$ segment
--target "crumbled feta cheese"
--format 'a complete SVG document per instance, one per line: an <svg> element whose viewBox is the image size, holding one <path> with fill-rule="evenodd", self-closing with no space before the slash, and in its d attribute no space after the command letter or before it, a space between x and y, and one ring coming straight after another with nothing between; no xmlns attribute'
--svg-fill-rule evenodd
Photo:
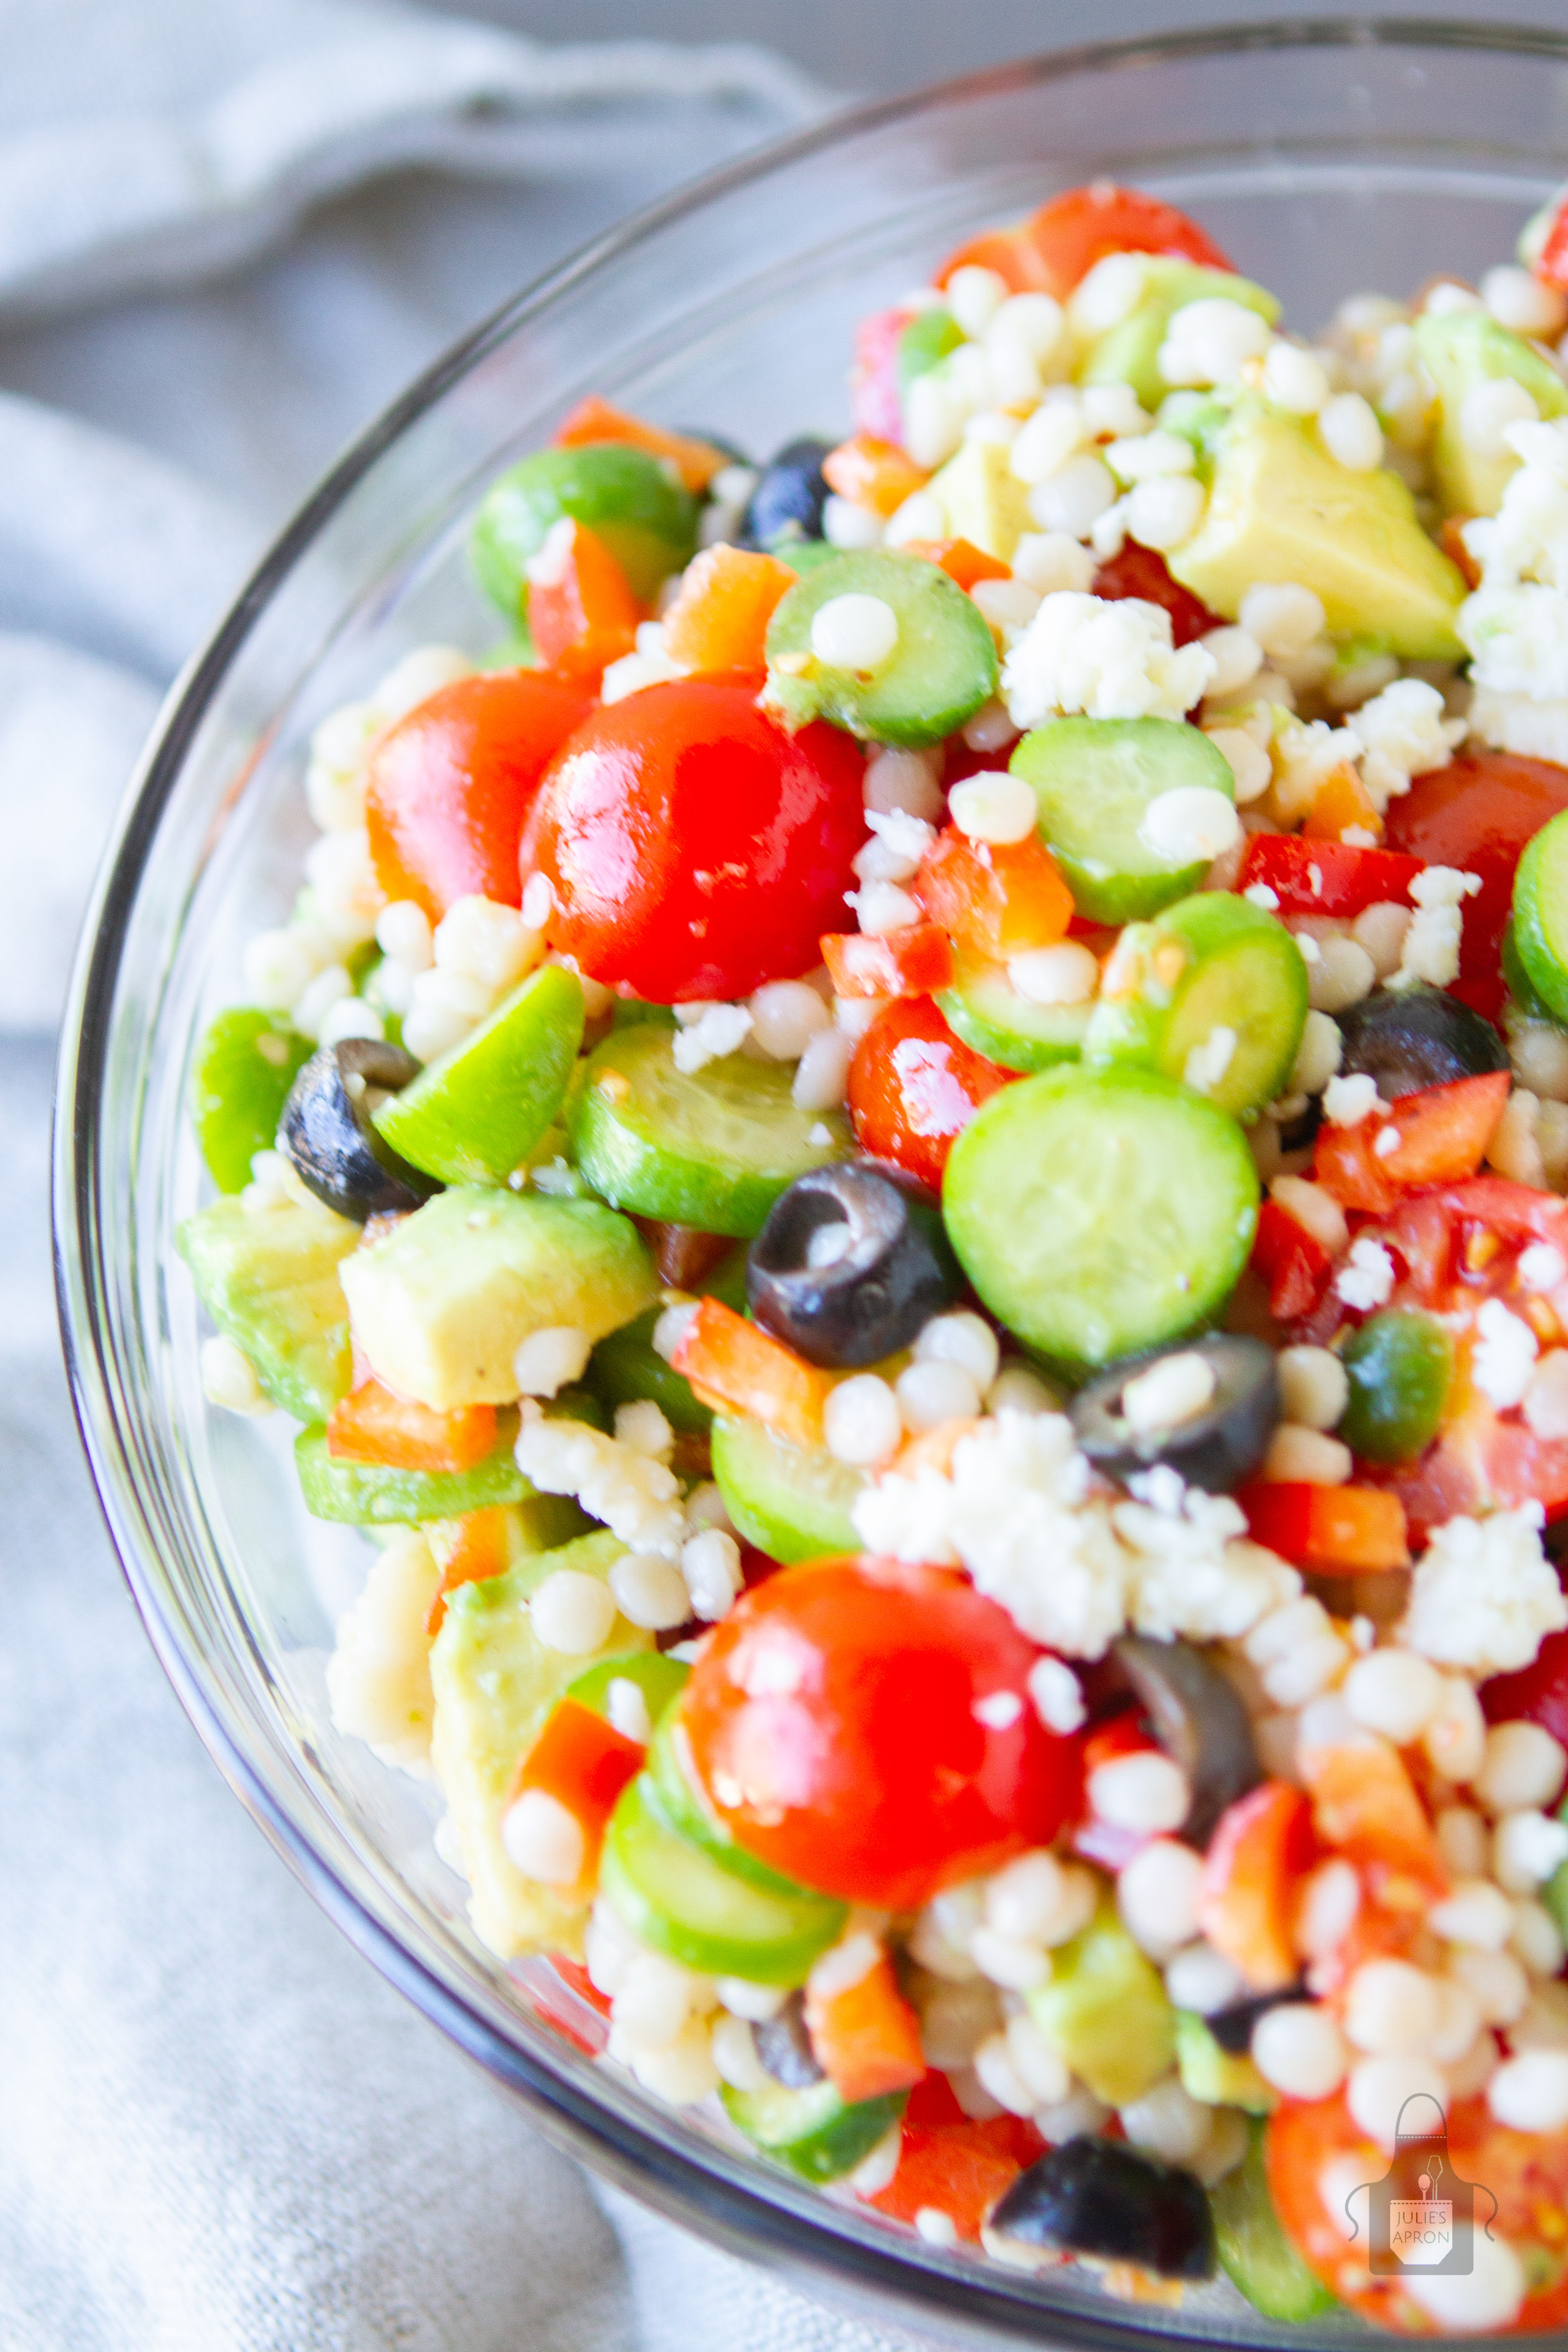
<svg viewBox="0 0 1568 2352"><path fill-rule="evenodd" d="M1487 745L1522 756L1541 758L1568 766L1568 698L1552 698L1500 693L1483 686L1475 687L1468 709L1471 735Z"/></svg>
<svg viewBox="0 0 1568 2352"><path fill-rule="evenodd" d="M518 1467L541 1492L570 1495L634 1550L674 1560L679 1558L684 1532L679 1482L668 1465L581 1423L527 1415L519 1433L515 1451Z"/></svg>
<svg viewBox="0 0 1568 2352"><path fill-rule="evenodd" d="M1300 1576L1271 1552L1246 1539L1246 1520L1233 1499L1187 1488L1179 1513L1159 1510L1139 1501L1115 1505L1111 1516L1117 1533L1131 1556L1130 1619L1141 1633L1161 1640L1179 1637L1198 1641L1239 1638L1272 1610L1300 1592Z"/></svg>
<svg viewBox="0 0 1568 2352"><path fill-rule="evenodd" d="M1087 1707L1079 1678L1064 1662L1047 1654L1037 1659L1027 1674L1028 1693L1040 1721L1049 1729L1068 1737L1087 1719Z"/></svg>
<svg viewBox="0 0 1568 2352"><path fill-rule="evenodd" d="M1394 1637L1407 1648L1478 1678L1521 1668L1533 1661L1544 1634L1568 1627L1568 1603L1541 1545L1541 1505L1532 1503L1479 1520L1459 1516L1436 1530L1412 1574L1409 1604Z"/></svg>
<svg viewBox="0 0 1568 2352"><path fill-rule="evenodd" d="M901 807L886 811L868 807L866 814L867 826L886 852L889 862L878 878L900 883L912 876L936 840L935 828L922 818Z"/></svg>
<svg viewBox="0 0 1568 2352"><path fill-rule="evenodd" d="M1361 775L1380 813L1390 799L1408 793L1412 777L1449 765L1455 747L1466 734L1466 721L1446 718L1443 698L1435 687L1416 678L1398 678L1346 718L1343 730L1353 738L1361 754Z"/></svg>
<svg viewBox="0 0 1568 2352"><path fill-rule="evenodd" d="M921 921L922 909L910 892L890 882L878 880L866 883L859 891L845 893L846 904L854 909L860 932L868 936L882 936Z"/></svg>
<svg viewBox="0 0 1568 2352"><path fill-rule="evenodd" d="M1386 980L1388 988L1403 989L1424 983L1445 988L1458 976L1462 939L1462 901L1480 889L1480 877L1436 865L1417 875L1408 887L1416 909L1405 931L1398 969Z"/></svg>
<svg viewBox="0 0 1568 2352"><path fill-rule="evenodd" d="M1489 1298L1481 1305L1477 1316L1478 1338L1472 1352L1471 1370L1474 1381L1499 1412L1520 1405L1529 1386L1540 1345L1530 1325L1510 1312L1500 1299Z"/></svg>
<svg viewBox="0 0 1568 2352"><path fill-rule="evenodd" d="M1568 1262L1558 1249L1549 1243L1540 1242L1530 1244L1521 1254L1516 1269L1523 1286L1533 1292L1548 1292L1568 1276Z"/></svg>
<svg viewBox="0 0 1568 2352"><path fill-rule="evenodd" d="M1352 1243L1348 1263L1335 1277L1335 1292L1344 1304L1357 1311L1368 1312L1385 1304L1392 1293L1395 1281L1394 1265L1387 1250L1378 1242L1364 1236Z"/></svg>
<svg viewBox="0 0 1568 2352"><path fill-rule="evenodd" d="M1251 903L1268 912L1277 910L1280 903L1279 894L1268 885L1260 882L1248 887L1241 895Z"/></svg>
<svg viewBox="0 0 1568 2352"><path fill-rule="evenodd" d="M1322 1092L1323 1116L1330 1124L1348 1128L1359 1124L1376 1109L1379 1101L1376 1079L1365 1072L1331 1076Z"/></svg>
<svg viewBox="0 0 1568 2352"><path fill-rule="evenodd" d="M1196 644L1174 650L1170 618L1161 608L1136 599L1111 601L1064 589L1046 595L1033 621L1006 656L1001 683L1009 715L1018 728L1033 727L1051 716L1079 713L1102 719L1155 717L1177 720L1200 698L1217 668L1213 656Z"/></svg>
<svg viewBox="0 0 1568 2352"><path fill-rule="evenodd" d="M696 1073L713 1061L724 1058L737 1051L752 1027L752 1015L747 1004L709 1003L698 1008L681 1007L682 1013L697 1008L700 1016L689 1025L679 1026L671 1045L676 1069L689 1076Z"/></svg>

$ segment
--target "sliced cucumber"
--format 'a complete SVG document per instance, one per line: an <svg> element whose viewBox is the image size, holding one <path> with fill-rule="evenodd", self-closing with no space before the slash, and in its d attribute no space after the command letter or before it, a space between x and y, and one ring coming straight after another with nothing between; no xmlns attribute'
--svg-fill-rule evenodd
<svg viewBox="0 0 1568 2352"><path fill-rule="evenodd" d="M852 1142L844 1116L799 1110L791 1099L792 1072L787 1066L733 1055L689 1076L676 1069L669 1032L637 1025L606 1037L587 1062L584 1082L568 1111L569 1134L579 1167L590 1185L613 1205L645 1216L746 1239L758 1234L775 1199L798 1175L848 1154ZM818 1126L831 1138L826 1145L811 1139Z"/></svg>
<svg viewBox="0 0 1568 2352"><path fill-rule="evenodd" d="M973 600L937 565L922 558L887 550L843 554L803 575L776 607L767 633L768 681L763 700L792 730L819 717L859 737L910 747L936 743L957 730L996 691L998 662L989 626ZM824 665L812 651L813 622L822 606L850 593L875 597L890 607L898 621L898 640L890 656L872 671L863 673Z"/></svg>
<svg viewBox="0 0 1568 2352"><path fill-rule="evenodd" d="M1142 825L1151 803L1168 791L1194 787L1214 790L1234 800L1234 774L1223 755L1200 730L1182 722L1153 719L1101 720L1069 717L1048 722L1026 735L1013 753L1009 769L1033 785L1039 805L1038 831L1061 868L1080 914L1094 921L1116 925L1150 917L1196 888L1206 869L1206 859L1174 869L1143 837Z"/></svg>
<svg viewBox="0 0 1568 2352"><path fill-rule="evenodd" d="M548 963L527 977L476 1030L433 1061L373 1114L376 1129L402 1157L446 1184L501 1183L522 1163L560 1112L583 1036L585 1015L583 984L575 972Z"/></svg>
<svg viewBox="0 0 1568 2352"><path fill-rule="evenodd" d="M610 549L638 600L651 602L662 580L686 564L696 546L697 503L656 457L626 444L602 443L536 451L501 476L485 496L472 530L472 560L480 586L512 623L527 611L527 566L557 520L568 516L587 527Z"/></svg>
<svg viewBox="0 0 1568 2352"><path fill-rule="evenodd" d="M1511 929L1514 950L1524 973L1553 1019L1568 1023L1568 810L1549 822L1526 845L1515 876Z"/></svg>
<svg viewBox="0 0 1568 2352"><path fill-rule="evenodd" d="M676 1706L664 1708L655 1727L647 1764L661 1816L680 1835L734 1876L768 1893L789 1897L807 1896L811 1894L742 1849L697 1788L684 1757L685 1739Z"/></svg>
<svg viewBox="0 0 1568 2352"><path fill-rule="evenodd" d="M853 2170L900 2119L908 2094L896 2094L847 2105L826 2078L800 2090L771 2082L757 2091L742 2093L726 2084L720 2095L730 2118L762 2151L809 2180L824 2184Z"/></svg>
<svg viewBox="0 0 1568 2352"><path fill-rule="evenodd" d="M605 1838L601 1866L601 1885L640 1941L703 1974L740 1977L757 1983L795 1987L804 1982L815 1958L837 1940L848 1912L845 1904L812 1895L779 1896L747 1883L682 1836L665 1816L646 1771L627 1786L617 1804Z"/></svg>
<svg viewBox="0 0 1568 2352"><path fill-rule="evenodd" d="M311 1044L279 1015L251 1008L229 1010L217 1015L204 1033L193 1061L189 1085L190 1109L203 1157L220 1192L237 1193L251 1181L251 1159L255 1153L271 1148L293 1078L313 1051Z"/></svg>
<svg viewBox="0 0 1568 2352"><path fill-rule="evenodd" d="M753 1418L719 1416L712 1424L712 1469L735 1529L757 1548L784 1564L856 1551L860 1548L850 1513L867 1481L865 1474L837 1461L825 1447L805 1449L784 1440Z"/></svg>
<svg viewBox="0 0 1568 2352"><path fill-rule="evenodd" d="M296 1464L306 1507L317 1517L362 1525L415 1524L428 1520L454 1518L497 1505L525 1502L536 1492L517 1466L513 1453L515 1420L508 1415L500 1443L488 1456L468 1470L444 1473L419 1472L332 1458L323 1427L303 1430L294 1443ZM567 1540L574 1527L555 1539Z"/></svg>
<svg viewBox="0 0 1568 2352"><path fill-rule="evenodd" d="M1269 2318L1289 2322L1305 2321L1337 2308L1336 2299L1302 2260L1280 2225L1268 2188L1264 2158L1264 2126L1253 2124L1247 2157L1210 2191L1218 2260L1232 2282L1254 2306Z"/></svg>
<svg viewBox="0 0 1568 2352"><path fill-rule="evenodd" d="M712 1411L700 1402L687 1380L676 1371L652 1346L652 1332L663 1309L657 1306L595 1346L588 1372L595 1391L611 1407L645 1399L658 1403L675 1430L697 1435L707 1435L712 1423ZM699 1287L701 1294L715 1296L740 1313L745 1310L745 1250L737 1246Z"/></svg>
<svg viewBox="0 0 1568 2352"><path fill-rule="evenodd" d="M1089 1003L1048 1006L1036 1005L1015 990L1005 964L962 953L956 960L953 985L937 996L938 1007L963 1042L1005 1067L1029 1074L1079 1056L1093 1009Z"/></svg>
<svg viewBox="0 0 1568 2352"><path fill-rule="evenodd" d="M1538 992L1525 970L1518 950L1514 922L1511 916L1502 933L1500 955L1500 971L1516 1013L1531 1021L1555 1024L1556 1016Z"/></svg>
<svg viewBox="0 0 1568 2352"><path fill-rule="evenodd" d="M1220 1108L1238 1117L1286 1093L1308 1012L1308 975L1300 949L1279 919L1239 896L1218 891L1198 893L1178 902L1151 922L1124 931L1116 960L1137 982L1129 993L1101 997L1089 1026L1085 1058L1140 1061L1194 1088Z"/></svg>
<svg viewBox="0 0 1568 2352"><path fill-rule="evenodd" d="M618 1678L637 1684L646 1699L651 1718L657 1723L675 1703L690 1672L689 1665L655 1649L641 1653L629 1653L605 1659L588 1669L567 1686L564 1696L603 1716L607 1716L609 1685Z"/></svg>
<svg viewBox="0 0 1568 2352"><path fill-rule="evenodd" d="M1258 1171L1238 1124L1211 1105L1157 1073L1116 1066L1042 1073L992 1096L954 1144L944 1179L943 1213L955 1251L984 1304L1026 1344L1065 1370L1080 1372L1179 1337L1215 1318L1245 1267L1254 1234L1259 1194Z"/></svg>

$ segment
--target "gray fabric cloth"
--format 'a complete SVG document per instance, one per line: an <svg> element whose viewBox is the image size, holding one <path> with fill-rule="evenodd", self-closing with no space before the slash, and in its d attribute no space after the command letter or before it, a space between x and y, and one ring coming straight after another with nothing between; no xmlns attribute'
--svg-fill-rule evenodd
<svg viewBox="0 0 1568 2352"><path fill-rule="evenodd" d="M666 2352L671 2312L703 2351L865 2352L871 2341L622 2203L631 2268L580 2173L337 1936L232 1800L167 1689L116 1571L79 1454L54 1333L46 1203L52 1038L82 895L136 750L174 672L335 447L462 327L610 218L820 102L797 76L756 52L679 53L654 44L551 54L489 29L333 0L0 0L0 797L8 849L0 876L0 1524L6 1610L0 1659L0 1756L9 1798L0 1827L0 2344L30 2352Z"/></svg>

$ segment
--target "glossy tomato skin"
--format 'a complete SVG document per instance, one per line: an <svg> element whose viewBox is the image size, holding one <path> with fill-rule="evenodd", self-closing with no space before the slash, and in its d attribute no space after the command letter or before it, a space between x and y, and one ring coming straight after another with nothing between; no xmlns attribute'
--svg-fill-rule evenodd
<svg viewBox="0 0 1568 2352"><path fill-rule="evenodd" d="M764 982L809 971L820 961L819 935L843 927L845 893L855 887L852 861L864 838L860 751L847 736L819 721L790 736L756 709L761 677L735 674L660 683L595 711L558 752L522 833L521 873L547 875L556 897L549 936L592 977L655 1003L740 998Z"/></svg>
<svg viewBox="0 0 1568 2352"><path fill-rule="evenodd" d="M1170 618L1174 646L1182 647L1225 624L1194 595L1177 582L1158 552L1129 539L1120 553L1100 564L1093 579L1091 593L1106 601L1134 599L1159 605Z"/></svg>
<svg viewBox="0 0 1568 2352"><path fill-rule="evenodd" d="M740 1844L791 1879L847 1899L897 1909L916 1907L944 1885L996 1866L1013 1853L1047 1842L1079 1806L1081 1778L1077 1743L1048 1731L1028 1700L1025 1678L1039 1654L1002 1610L955 1572L870 1557L805 1562L748 1590L710 1638L681 1697L681 1719L701 1781ZM976 1719L976 1703L1001 1692L1017 1696L1022 1706L1001 1728Z"/></svg>
<svg viewBox="0 0 1568 2352"><path fill-rule="evenodd" d="M1235 266L1199 226L1182 211L1144 193L1098 181L1049 200L1030 217L1026 235L1045 266L1051 289L1060 297L1071 291L1098 261L1112 252L1131 251L1179 257L1215 270L1231 272Z"/></svg>
<svg viewBox="0 0 1568 2352"><path fill-rule="evenodd" d="M1390 802L1385 821L1384 847L1480 876L1483 888L1465 906L1459 976L1451 992L1491 1020L1498 1016L1505 992L1499 968L1500 943L1509 918L1515 869L1526 843L1568 803L1568 768L1546 761L1490 751L1461 752L1447 767L1415 778L1409 793Z"/></svg>
<svg viewBox="0 0 1568 2352"><path fill-rule="evenodd" d="M938 1192L952 1143L984 1101L1015 1076L961 1042L931 998L900 999L885 1008L858 1045L848 1076L847 1100L858 1140L869 1155L894 1161Z"/></svg>
<svg viewBox="0 0 1568 2352"><path fill-rule="evenodd" d="M1568 1748L1568 1630L1546 1633L1534 1662L1521 1670L1494 1677L1481 1685L1479 1694L1487 1720L1495 1723L1524 1719L1538 1725Z"/></svg>
<svg viewBox="0 0 1568 2352"><path fill-rule="evenodd" d="M371 853L378 880L391 900L413 899L434 923L462 896L480 895L514 907L520 903L517 846L528 809L552 757L595 706L593 685L548 671L519 669L475 675L437 691L387 731L372 751L366 796L366 820Z"/></svg>

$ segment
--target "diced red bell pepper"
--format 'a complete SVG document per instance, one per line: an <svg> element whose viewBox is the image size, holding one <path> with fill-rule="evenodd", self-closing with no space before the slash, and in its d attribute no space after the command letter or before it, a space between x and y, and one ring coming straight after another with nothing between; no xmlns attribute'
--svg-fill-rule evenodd
<svg viewBox="0 0 1568 2352"><path fill-rule="evenodd" d="M1010 578L1010 567L981 550L965 538L908 541L901 551L937 563L966 593L982 581Z"/></svg>
<svg viewBox="0 0 1568 2352"><path fill-rule="evenodd" d="M1050 199L1016 228L994 232L975 239L947 258L935 282L942 286L957 268L967 264L994 268L1016 291L1038 288L1064 299L1100 258L1117 251L1143 252L1181 257L1216 270L1231 272L1234 266L1194 221L1176 208L1144 193L1099 180Z"/></svg>
<svg viewBox="0 0 1568 2352"><path fill-rule="evenodd" d="M1280 835L1254 835L1249 841L1236 887L1241 893L1261 884L1276 893L1279 913L1332 918L1353 917L1371 905L1386 902L1406 904L1410 883L1424 868L1424 860L1389 851Z"/></svg>
<svg viewBox="0 0 1568 2352"><path fill-rule="evenodd" d="M494 1450L499 1436L496 1407L482 1403L443 1412L399 1397L373 1376L349 1391L333 1408L326 1425L327 1450L333 1459L424 1473L456 1473L473 1467Z"/></svg>
<svg viewBox="0 0 1568 2352"><path fill-rule="evenodd" d="M634 446L674 465L685 488L693 494L702 492L715 475L733 461L722 448L698 437L659 427L612 405L596 395L588 395L572 410L553 436L555 446L576 446L593 444L619 443Z"/></svg>
<svg viewBox="0 0 1568 2352"><path fill-rule="evenodd" d="M1100 564L1092 582L1091 593L1106 601L1134 599L1160 605L1170 617L1174 646L1180 648L1224 625L1221 619L1173 577L1161 554L1130 539L1120 553Z"/></svg>
<svg viewBox="0 0 1568 2352"><path fill-rule="evenodd" d="M579 522L554 525L563 535L560 549L542 557L540 577L531 569L527 620L542 661L566 676L597 679L606 666L633 651L641 612L622 569L605 543Z"/></svg>
<svg viewBox="0 0 1568 2352"><path fill-rule="evenodd" d="M679 589L664 619L666 649L671 660L697 673L765 668L765 637L772 614L795 580L789 567L768 554L720 544L700 552L686 569Z"/></svg>
<svg viewBox="0 0 1568 2352"><path fill-rule="evenodd" d="M673 1369L689 1380L701 1400L716 1411L753 1415L789 1441L806 1447L821 1444L823 1406L833 1382L830 1375L805 1362L784 1343L711 1297L705 1297L686 1328L671 1360Z"/></svg>
<svg viewBox="0 0 1568 2352"><path fill-rule="evenodd" d="M596 1879L598 1856L605 1832L620 1794L642 1768L646 1748L617 1732L604 1716L568 1696L556 1701L537 1739L519 1768L511 1797L537 1789L552 1797L577 1819L584 1838L584 1864L580 1884L590 1887Z"/></svg>
<svg viewBox="0 0 1568 2352"><path fill-rule="evenodd" d="M1074 910L1071 893L1048 849L1035 833L1012 845L973 840L950 825L928 851L911 887L927 915L952 937L992 960L1004 960L1031 949L1055 944L1065 936Z"/></svg>
<svg viewBox="0 0 1568 2352"><path fill-rule="evenodd" d="M1300 1790L1280 1780L1267 1780L1226 1809L1215 1830L1205 1858L1197 1919L1205 1935L1237 1968L1253 1991L1282 1990L1296 1979L1300 1964L1291 1935L1296 1895L1317 1853L1310 1805Z"/></svg>
<svg viewBox="0 0 1568 2352"><path fill-rule="evenodd" d="M870 314L860 321L856 331L850 381L852 419L858 432L897 443L903 429L898 373L898 350L903 332L917 313L903 305Z"/></svg>
<svg viewBox="0 0 1568 2352"><path fill-rule="evenodd" d="M1345 831L1354 828L1371 835L1375 842L1382 839L1384 820L1354 766L1346 761L1330 771L1320 784L1301 832L1303 839L1341 844Z"/></svg>
<svg viewBox="0 0 1568 2352"><path fill-rule="evenodd" d="M554 1971L577 1996L603 2017L608 2018L611 2012L611 1999L595 1987L584 1963L562 1954L551 1955L551 1965Z"/></svg>
<svg viewBox="0 0 1568 2352"><path fill-rule="evenodd" d="M1324 1244L1275 1202L1266 1198L1261 1204L1250 1263L1268 1287L1269 1311L1277 1321L1292 1321L1312 1311L1322 1296L1333 1261Z"/></svg>
<svg viewBox="0 0 1568 2352"><path fill-rule="evenodd" d="M898 2169L889 2185L864 2200L892 2218L912 2224L921 2209L935 2209L951 2216L961 2240L975 2242L989 2213L1020 2173L1043 2153L1047 2143L1030 2122L1009 2114L978 2122L969 2118L933 2124L903 2121Z"/></svg>
<svg viewBox="0 0 1568 2352"><path fill-rule="evenodd" d="M822 464L823 476L835 494L885 517L889 516L930 478L891 438L863 434L856 435L830 450Z"/></svg>
<svg viewBox="0 0 1568 2352"><path fill-rule="evenodd" d="M826 934L820 940L822 953L837 995L858 998L930 996L952 985L954 969L952 943L945 931L932 921L910 925L887 934Z"/></svg>
<svg viewBox="0 0 1568 2352"><path fill-rule="evenodd" d="M1461 1181L1478 1171L1507 1100L1511 1082L1508 1070L1488 1072L1404 1096L1394 1102L1385 1118L1368 1117L1349 1127L1325 1123L1319 1131L1314 1151L1313 1179L1344 1207L1384 1215L1407 1192ZM1377 1148L1392 1129L1399 1140L1392 1151Z"/></svg>
<svg viewBox="0 0 1568 2352"><path fill-rule="evenodd" d="M1393 1570L1409 1565L1405 1515L1398 1496L1383 1489L1359 1486L1325 1486L1300 1481L1257 1482L1238 1489L1236 1498L1246 1516L1252 1539L1299 1567L1327 1574Z"/></svg>

